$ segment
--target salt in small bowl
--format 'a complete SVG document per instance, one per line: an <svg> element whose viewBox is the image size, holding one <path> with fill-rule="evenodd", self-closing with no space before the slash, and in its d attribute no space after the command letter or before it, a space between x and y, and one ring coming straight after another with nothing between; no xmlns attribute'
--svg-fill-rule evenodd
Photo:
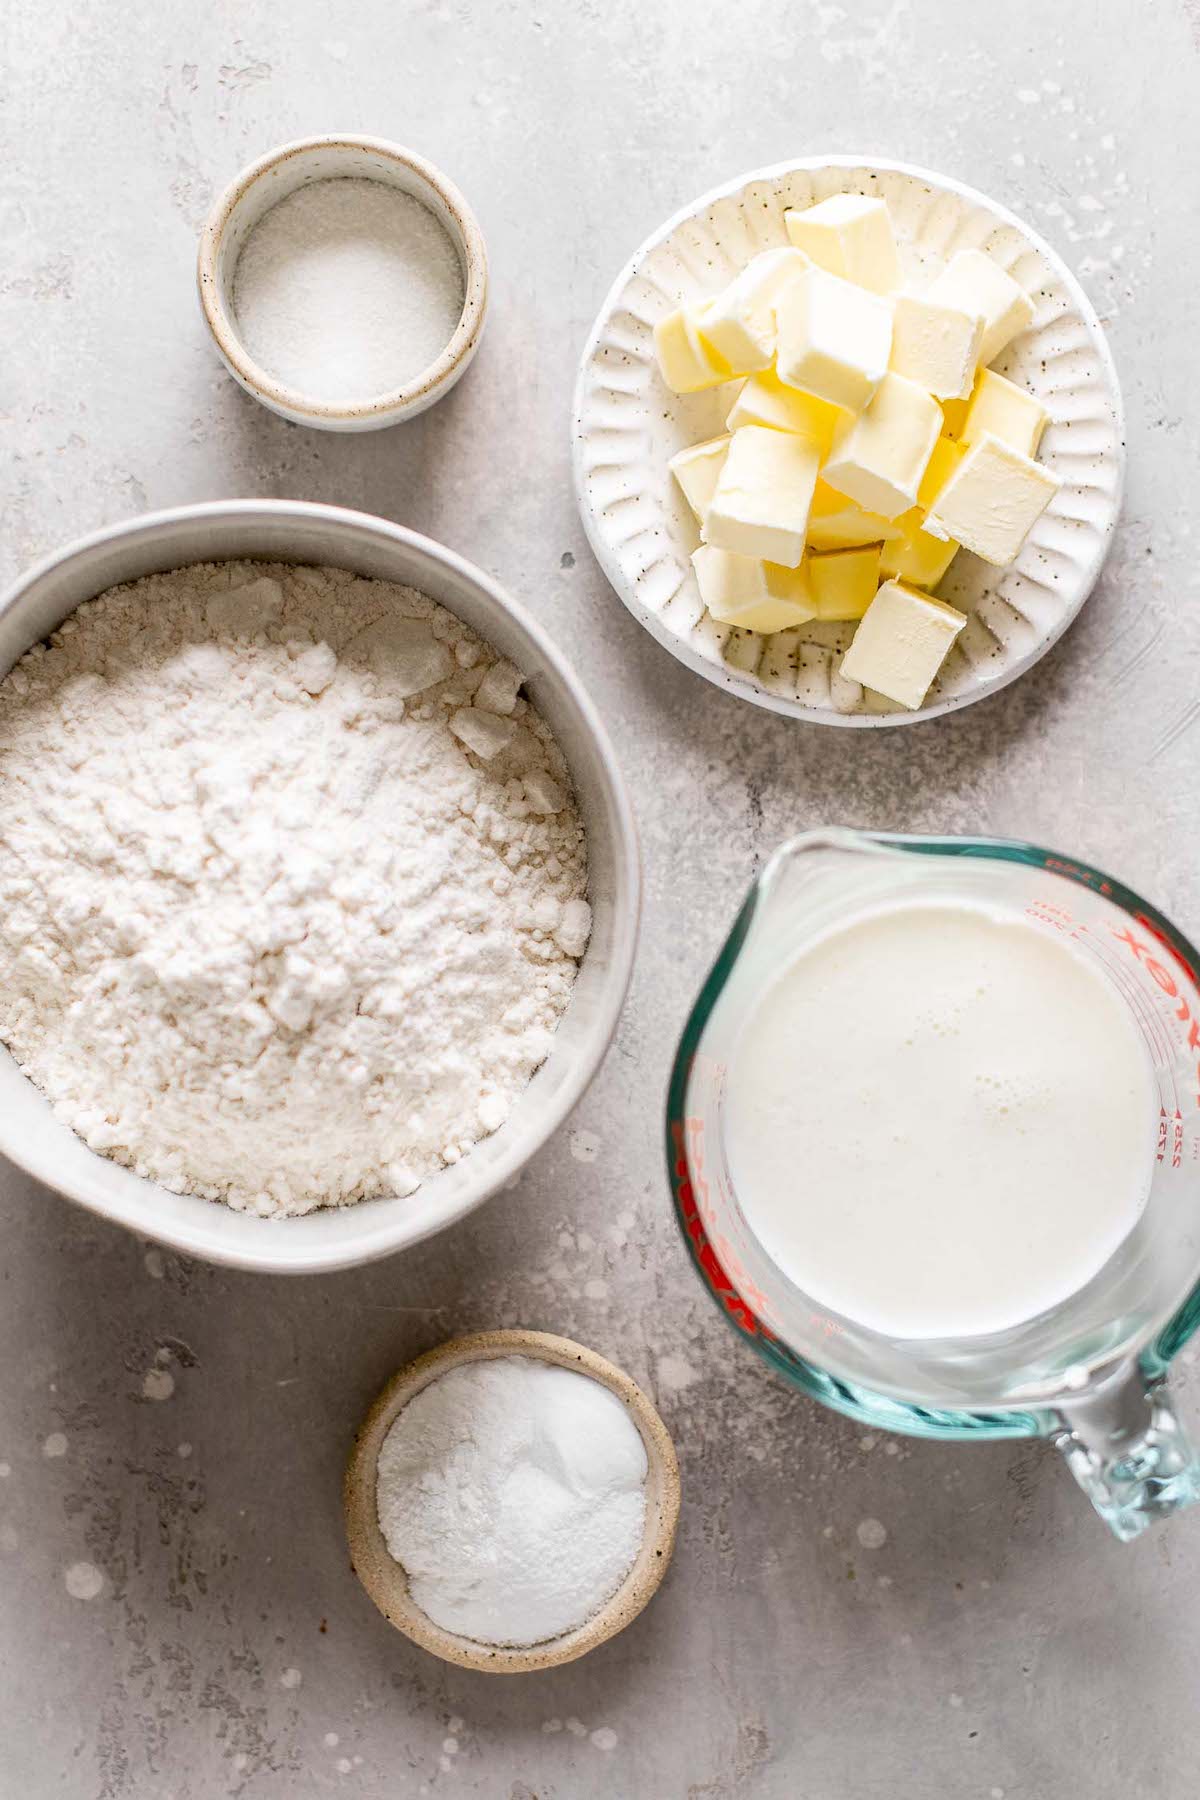
<svg viewBox="0 0 1200 1800"><path fill-rule="evenodd" d="M201 310L223 362L240 385L268 408L296 423L339 432L375 430L415 417L452 389L476 354L485 321L488 289L487 257L481 230L460 191L432 164L408 149L373 136L310 136L271 151L242 171L216 201L201 231L197 269ZM318 399L276 378L249 353L240 333L233 304L233 287L238 256L250 233L269 210L293 192L316 181L347 177L382 182L407 193L425 205L445 230L458 253L464 284L464 304L456 328L437 358L404 385L379 396L342 403Z"/></svg>

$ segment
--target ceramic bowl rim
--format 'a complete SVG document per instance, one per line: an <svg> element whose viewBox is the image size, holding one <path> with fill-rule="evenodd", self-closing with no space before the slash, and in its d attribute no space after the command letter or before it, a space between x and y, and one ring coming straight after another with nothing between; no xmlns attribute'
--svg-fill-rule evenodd
<svg viewBox="0 0 1200 1800"><path fill-rule="evenodd" d="M145 539L148 569L174 565L154 564L149 553L157 540L190 526L213 534L213 560L230 556L218 547L224 529L240 520L267 527L290 519L383 541L438 563L481 594L486 607L504 612L528 641L531 651L554 672L595 755L609 814L615 887L612 903L612 947L601 1001L538 1129L516 1138L482 1182L418 1229L406 1223L403 1206L354 1246L334 1235L314 1247L288 1238L288 1220L272 1222L279 1246L261 1252L238 1242L240 1215L216 1202L197 1200L212 1231L199 1226L156 1224L151 1206L140 1210L113 1196L99 1176L91 1184L61 1177L55 1152L16 1134L0 1112L0 1154L33 1178L99 1216L180 1252L215 1264L271 1274L321 1273L362 1265L399 1252L464 1219L504 1186L558 1131L593 1080L613 1040L629 988L635 960L641 909L640 851L632 805L608 733L579 677L542 626L494 578L436 540L373 515L314 502L246 499L198 503L144 514L86 535L37 561L0 594L0 619L42 583L78 562L87 563L118 543ZM358 1208L322 1209L335 1217L353 1217ZM111 583L103 582L74 603L81 604Z"/></svg>
<svg viewBox="0 0 1200 1800"><path fill-rule="evenodd" d="M576 1660L617 1634L637 1617L660 1586L672 1558L681 1500L679 1464L672 1440L652 1400L622 1369L586 1346L556 1334L524 1329L483 1331L447 1341L407 1364L390 1379L373 1402L357 1432L345 1473L343 1492L344 1518L352 1566L369 1597L393 1626L425 1650L443 1660L486 1673L511 1674L542 1670ZM643 1438L648 1460L646 1521L639 1555L618 1589L586 1623L554 1638L526 1647L490 1646L438 1627L410 1596L405 1569L390 1556L379 1527L376 1504L376 1476L379 1451L389 1428L404 1405L439 1376L466 1363L510 1356L526 1356L581 1373L600 1382L624 1404Z"/></svg>
<svg viewBox="0 0 1200 1800"><path fill-rule="evenodd" d="M367 134L330 134L303 137L271 149L242 169L216 198L201 229L196 270L202 313L222 357L247 390L287 417L319 426L332 427L394 422L429 403L456 380L473 356L485 323L488 292L488 265L484 238L475 216L458 187L425 157L391 140ZM254 186L290 161L318 150L367 151L399 165L436 193L448 211L465 261L463 309L453 333L437 357L407 383L369 400L347 404L319 400L274 376L250 355L238 331L216 271L224 233L235 210Z"/></svg>

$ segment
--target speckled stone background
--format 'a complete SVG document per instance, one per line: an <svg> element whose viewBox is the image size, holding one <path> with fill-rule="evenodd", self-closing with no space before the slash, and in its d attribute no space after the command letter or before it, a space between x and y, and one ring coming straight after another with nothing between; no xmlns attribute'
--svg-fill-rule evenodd
<svg viewBox="0 0 1200 1800"><path fill-rule="evenodd" d="M1192 516L1199 487L1194 193L1200 173L1200 9L1181 0L775 3L765 0L355 0L212 0L211 5L7 0L0 23L0 427L4 578L73 536L149 507L226 495L290 495L362 506L430 532L493 570L535 610L585 674L620 744L644 828L648 898L638 974L616 1047L576 1118L513 1190L460 1229L395 1262L322 1280L273 1281L189 1265L96 1223L9 1169L0 1170L0 1795L5 1800L474 1796L526 1800L1184 1800L1197 1792L1200 1513L1121 1549L1042 1446L937 1447L875 1437L782 1388L729 1333L692 1277L667 1207L658 1120L674 1034L752 872L783 834L816 821L1025 834L1113 867L1192 929L1200 929L1198 599ZM934 727L868 736L801 727L734 702L679 668L623 611L588 558L569 487L566 423L575 362L594 309L635 242L691 196L745 168L820 150L875 151L961 175L1027 216L1067 256L1107 321L1126 388L1130 457L1126 515L1104 580L1066 641L1015 689ZM460 1329L521 1322L574 1334L623 1363L655 1392L682 1452L686 1507L677 1558L663 1592L635 1627L579 1665L539 1677L489 1680L436 1664L388 1629L351 1578L340 1532L339 1477L357 1414L397 1364ZM345 440L284 425L235 389L204 341L192 287L196 233L210 197L245 161L290 136L332 129L371 130L417 146L458 179L478 211L493 255L494 312L478 363L445 405L392 433Z"/></svg>

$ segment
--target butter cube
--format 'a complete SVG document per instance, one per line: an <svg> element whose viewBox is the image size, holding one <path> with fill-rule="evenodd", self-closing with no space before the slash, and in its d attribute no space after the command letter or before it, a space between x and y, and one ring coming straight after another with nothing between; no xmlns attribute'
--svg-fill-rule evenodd
<svg viewBox="0 0 1200 1800"><path fill-rule="evenodd" d="M943 402L943 434L952 440L959 440L969 404L968 399L948 399Z"/></svg>
<svg viewBox="0 0 1200 1800"><path fill-rule="evenodd" d="M856 681L911 710L919 707L966 619L963 613L899 581L890 579L880 587L859 625L839 670L844 679Z"/></svg>
<svg viewBox="0 0 1200 1800"><path fill-rule="evenodd" d="M809 601L819 619L825 621L860 620L874 598L879 584L881 563L879 543L866 546L812 554L806 561Z"/></svg>
<svg viewBox="0 0 1200 1800"><path fill-rule="evenodd" d="M843 417L842 409L780 381L772 371L764 371L750 377L743 386L727 416L726 429L731 432L746 424L754 424L797 433L815 444L823 457L827 455L836 427Z"/></svg>
<svg viewBox="0 0 1200 1800"><path fill-rule="evenodd" d="M927 299L974 314L982 314L986 321L979 357L981 364L989 364L1018 333L1026 329L1033 320L1034 309L1029 297L1017 282L980 250L969 250L958 254L934 281L927 292Z"/></svg>
<svg viewBox="0 0 1200 1800"><path fill-rule="evenodd" d="M819 552L879 542L899 535L897 525L877 514L864 510L818 479L810 508L807 537L810 547Z"/></svg>
<svg viewBox="0 0 1200 1800"><path fill-rule="evenodd" d="M1062 485L1060 479L1043 466L987 432L966 453L939 495L935 509L928 514L927 527L935 533L944 532L987 561L1002 567L1014 561L1029 531Z"/></svg>
<svg viewBox="0 0 1200 1800"><path fill-rule="evenodd" d="M824 270L882 295L891 294L901 287L901 272L890 217L885 203L878 199L848 194L833 196L805 210L786 210L783 219L791 242Z"/></svg>
<svg viewBox="0 0 1200 1800"><path fill-rule="evenodd" d="M891 345L892 307L886 300L814 266L806 267L786 283L775 300L778 327L777 374L783 382L855 413L867 404L887 369Z"/></svg>
<svg viewBox="0 0 1200 1800"><path fill-rule="evenodd" d="M886 577L897 577L916 587L932 588L943 578L960 546L954 539L935 536L924 528L923 516L917 508L896 522L903 528L900 536L882 545L879 573Z"/></svg>
<svg viewBox="0 0 1200 1800"><path fill-rule="evenodd" d="M929 298L901 295L895 300L890 370L920 385L939 399L962 399L970 395L986 325L982 314L973 314Z"/></svg>
<svg viewBox="0 0 1200 1800"><path fill-rule="evenodd" d="M776 340L775 300L778 290L806 261L797 249L781 248L765 251L754 257L738 276L696 316L701 335L735 373L747 373L768 368L774 359Z"/></svg>
<svg viewBox="0 0 1200 1800"><path fill-rule="evenodd" d="M706 544L699 547L692 556L701 597L712 618L748 630L768 634L806 623L815 616L809 600L807 577L804 568L786 568L770 562L730 553Z"/></svg>
<svg viewBox="0 0 1200 1800"><path fill-rule="evenodd" d="M734 433L705 520L705 538L710 545L740 555L796 568L802 560L808 516L819 464L818 450L803 437L758 426L744 426Z"/></svg>
<svg viewBox="0 0 1200 1800"><path fill-rule="evenodd" d="M726 434L687 447L668 460L668 466L698 522L702 525L731 441L730 436Z"/></svg>
<svg viewBox="0 0 1200 1800"><path fill-rule="evenodd" d="M675 311L655 325L653 336L660 372L667 387L679 394L690 393L717 386L730 379L732 372L726 362L702 338L697 327L696 308L685 307Z"/></svg>
<svg viewBox="0 0 1200 1800"><path fill-rule="evenodd" d="M919 486L917 496L917 506L927 512L933 507L938 496L965 454L965 446L944 436L939 438L935 444Z"/></svg>
<svg viewBox="0 0 1200 1800"><path fill-rule="evenodd" d="M977 441L988 432L1024 455L1034 458L1050 415L1037 399L1025 389L989 369L982 369L979 374L959 435L960 441L969 444Z"/></svg>
<svg viewBox="0 0 1200 1800"><path fill-rule="evenodd" d="M880 571L887 577L900 577L918 587L933 587L941 580L960 545L951 538L927 528L927 515L965 454L965 447L942 436L935 446L918 491L917 506L895 520L892 539L884 543Z"/></svg>
<svg viewBox="0 0 1200 1800"><path fill-rule="evenodd" d="M919 486L941 432L942 414L939 406L924 389L898 375L886 373L873 398L857 418L846 421L835 436L830 455L821 472L825 483L890 520L916 504Z"/></svg>

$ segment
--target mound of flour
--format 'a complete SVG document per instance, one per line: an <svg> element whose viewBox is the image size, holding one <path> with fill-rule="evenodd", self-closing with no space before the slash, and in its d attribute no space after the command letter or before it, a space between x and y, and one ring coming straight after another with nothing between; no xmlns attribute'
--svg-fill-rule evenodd
<svg viewBox="0 0 1200 1800"><path fill-rule="evenodd" d="M113 589L79 609L0 682L0 1037L62 1118L93 1148L169 1187L273 1215L412 1189L498 1127L548 1050L587 940L586 847L563 759L546 725L519 693L520 675L456 618L417 591L322 568L228 562L189 567Z"/></svg>

